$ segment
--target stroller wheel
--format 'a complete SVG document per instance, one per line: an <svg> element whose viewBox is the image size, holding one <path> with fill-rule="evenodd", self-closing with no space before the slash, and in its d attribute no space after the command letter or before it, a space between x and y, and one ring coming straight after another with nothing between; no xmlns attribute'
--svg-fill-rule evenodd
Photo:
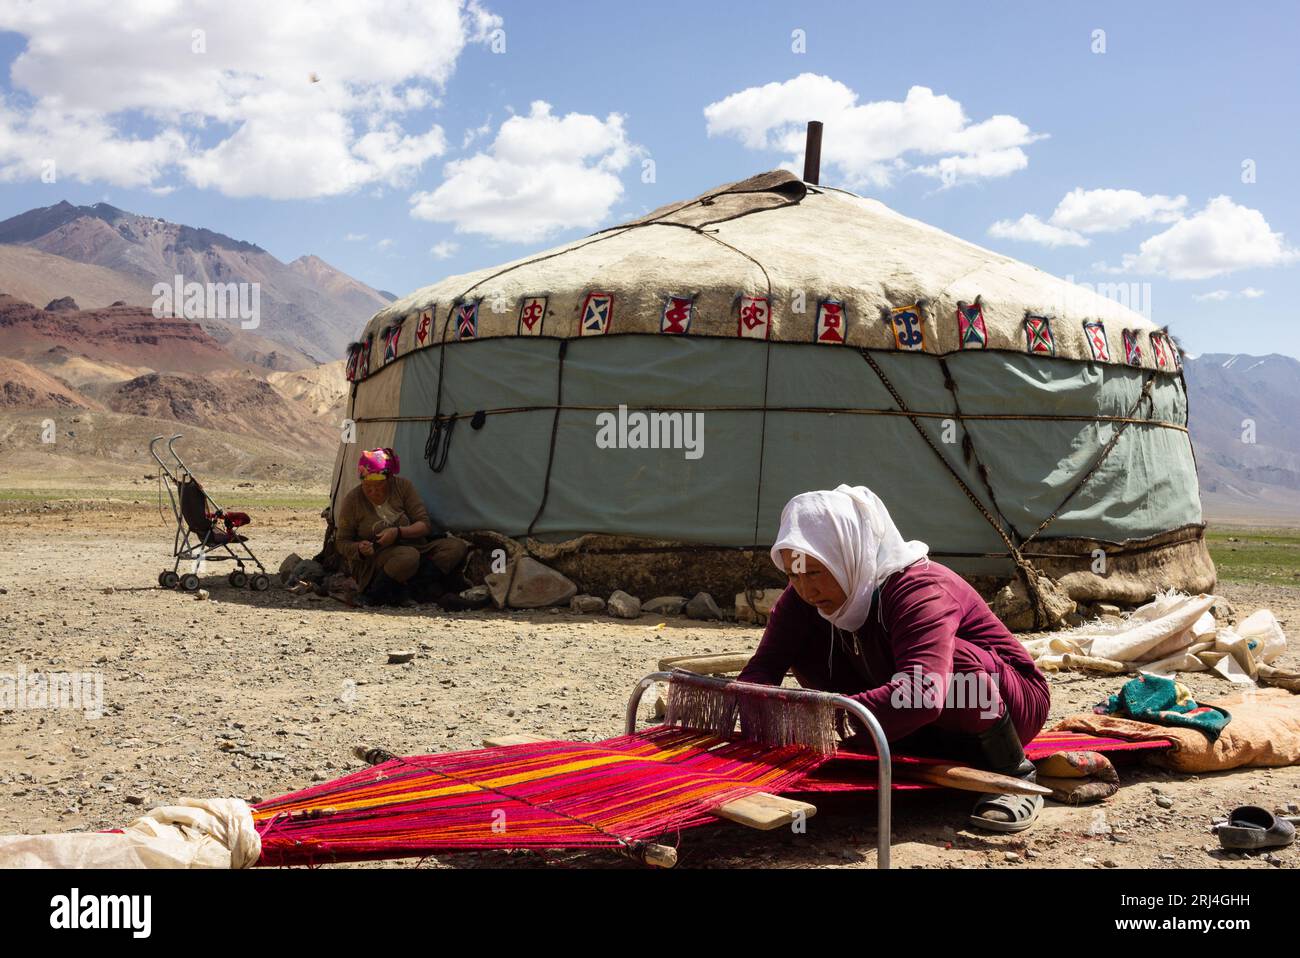
<svg viewBox="0 0 1300 958"><path fill-rule="evenodd" d="M190 573L180 578L180 586L183 591L190 592L198 591L199 585L199 579L196 574Z"/></svg>
<svg viewBox="0 0 1300 958"><path fill-rule="evenodd" d="M168 589L174 589L179 584L180 579L177 573L171 570L166 570L160 574L159 581L162 587Z"/></svg>
<svg viewBox="0 0 1300 958"><path fill-rule="evenodd" d="M228 576L229 585L235 588L241 588L248 584L248 575L241 570L231 572Z"/></svg>
<svg viewBox="0 0 1300 958"><path fill-rule="evenodd" d="M256 591L265 591L269 588L270 580L266 574L260 573L252 577L251 582L251 587Z"/></svg>

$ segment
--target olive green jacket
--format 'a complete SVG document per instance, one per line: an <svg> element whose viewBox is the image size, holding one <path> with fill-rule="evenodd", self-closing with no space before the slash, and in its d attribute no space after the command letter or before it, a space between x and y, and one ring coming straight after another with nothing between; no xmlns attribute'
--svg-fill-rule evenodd
<svg viewBox="0 0 1300 958"><path fill-rule="evenodd" d="M335 545L338 552L347 560L351 574L361 590L368 586L375 573L378 555L361 556L358 543L373 538L390 525L381 519L375 506L368 500L360 484L344 497L335 519L336 526ZM428 512L412 482L400 476L391 476L388 480L388 496L385 502L398 513L395 525L406 526L423 521L432 525ZM432 548L432 542L427 536L413 539L400 538L391 548L402 546L412 547L423 554Z"/></svg>

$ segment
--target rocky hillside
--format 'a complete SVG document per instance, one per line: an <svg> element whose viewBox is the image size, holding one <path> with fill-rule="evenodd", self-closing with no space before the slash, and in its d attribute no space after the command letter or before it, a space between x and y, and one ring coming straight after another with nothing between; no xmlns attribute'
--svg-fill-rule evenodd
<svg viewBox="0 0 1300 958"><path fill-rule="evenodd" d="M311 411L313 416L329 420L333 424L341 423L346 405L347 393L344 376L345 362L340 360L333 363L320 365L312 369L270 373L267 378L273 387L288 400L304 403Z"/></svg>
<svg viewBox="0 0 1300 958"><path fill-rule="evenodd" d="M104 404L116 412L256 437L291 447L332 451L338 440L339 431L311 413L306 405L285 398L267 381L239 373L214 374L209 376L185 376L153 372L116 385L104 394Z"/></svg>
<svg viewBox="0 0 1300 958"><path fill-rule="evenodd" d="M45 309L0 293L0 354L39 366L52 349L63 347L67 352L90 359L158 370L197 373L246 367L195 322L172 318L156 319L146 307L122 305L98 309L79 310L73 301L70 308Z"/></svg>
<svg viewBox="0 0 1300 958"><path fill-rule="evenodd" d="M102 405L84 396L64 380L17 360L0 357L0 407L9 410L21 408L82 409L103 409Z"/></svg>
<svg viewBox="0 0 1300 958"><path fill-rule="evenodd" d="M237 356L195 322L171 318L157 319L144 307L124 305L83 311L71 297L58 297L43 308L0 294L0 403L6 428L0 431L0 475L19 481L25 476L140 475L150 464L147 457L148 439L153 435L183 433L195 444L196 462L212 463L219 476L241 475L320 481L327 476L337 444L346 391L342 361L301 369L275 371Z"/></svg>
<svg viewBox="0 0 1300 958"><path fill-rule="evenodd" d="M183 434L176 448L202 479L280 480L313 488L329 484L333 447L328 458L270 439L108 411L76 409L0 409L0 488L129 486L158 472L147 451L152 436ZM54 442L40 442L48 419L55 422Z"/></svg>
<svg viewBox="0 0 1300 958"><path fill-rule="evenodd" d="M82 306L100 308L116 303L152 310L155 298L149 283L100 266L81 263L29 247L0 244L0 290L16 299L32 303L46 303L66 296ZM245 362L274 370L304 369L314 367L318 362L300 350L253 330L244 330L238 322L207 317L196 320L197 324L235 357Z"/></svg>
<svg viewBox="0 0 1300 958"><path fill-rule="evenodd" d="M103 203L80 207L63 201L0 221L0 476L8 485L58 475L66 479L140 475L152 467L146 455L150 436L183 432L196 465L215 474L326 482L337 444L347 390L340 356L371 315L394 297L377 291L309 254L286 264L255 244L210 230L134 214ZM183 305L159 312L154 284L174 286L178 275L183 283L258 284L259 323L243 329L244 314L174 318Z"/></svg>
<svg viewBox="0 0 1300 958"><path fill-rule="evenodd" d="M259 283L260 324L255 331L288 352L303 353L321 362L333 361L343 355L346 346L373 313L390 299L312 255L285 264L257 245L208 230L134 214L104 203L78 207L64 201L49 207L34 209L0 222L0 243L19 248L7 252L0 244L0 290L33 295L32 281L22 279L31 251L98 268L78 279L105 291L114 286L119 300L139 306L129 288L151 290L156 282L172 283L178 274L188 283Z"/></svg>

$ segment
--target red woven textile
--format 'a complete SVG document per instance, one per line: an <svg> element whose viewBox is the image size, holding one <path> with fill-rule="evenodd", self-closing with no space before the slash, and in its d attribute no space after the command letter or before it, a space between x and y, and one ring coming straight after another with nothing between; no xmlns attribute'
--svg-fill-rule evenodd
<svg viewBox="0 0 1300 958"><path fill-rule="evenodd" d="M846 792L872 792L877 790L876 755L842 751L787 789L789 793ZM1044 731L1025 747L1025 754L1033 761L1064 751L1114 752L1169 749L1173 743L1166 740L1154 741L1130 741L1067 731ZM935 764L944 760L894 754L892 761L894 773L893 790L900 791L935 789L943 786L925 782L907 781L905 772L909 764Z"/></svg>
<svg viewBox="0 0 1300 958"><path fill-rule="evenodd" d="M593 744L556 741L399 758L254 806L254 817L264 847L258 865L290 865L420 856L439 851L634 845L640 841L714 820L711 809L754 792L868 792L876 790L876 756L845 752L830 758L796 746L770 747L742 741L723 741L689 729L659 727ZM1113 751L1168 747L1168 743L1134 743L1069 732L1047 732L1025 748L1031 759L1066 750ZM940 786L906 780L906 766L938 760L899 755L893 757L896 791L921 790Z"/></svg>
<svg viewBox="0 0 1300 958"><path fill-rule="evenodd" d="M1121 739L1095 736L1084 733L1060 730L1044 730L1024 749L1030 759L1037 760L1062 751L1091 751L1104 753L1121 751L1164 750L1171 748L1173 743L1169 740L1131 741Z"/></svg>
<svg viewBox="0 0 1300 958"><path fill-rule="evenodd" d="M708 810L757 791L781 791L817 767L826 757L798 747L766 747L747 742L725 742L690 730L662 727L594 744L554 741L394 759L334 781L260 803L253 809L263 848L259 866L418 856L442 850L542 847L617 846L712 821Z"/></svg>

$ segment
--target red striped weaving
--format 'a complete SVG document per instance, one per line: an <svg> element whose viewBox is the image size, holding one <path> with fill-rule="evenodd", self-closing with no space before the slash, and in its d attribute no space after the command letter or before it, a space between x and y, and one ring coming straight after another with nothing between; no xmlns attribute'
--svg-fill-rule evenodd
<svg viewBox="0 0 1300 958"><path fill-rule="evenodd" d="M826 757L798 747L768 747L746 742L725 742L687 729L662 727L593 744L554 741L395 759L336 780L263 802L253 809L263 846L260 866L417 856L441 850L540 847L611 846L637 841L710 821L709 810L754 792L783 790L818 766Z"/></svg>
<svg viewBox="0 0 1300 958"><path fill-rule="evenodd" d="M840 792L870 792L876 790L876 755L842 751L786 790L791 793ZM1166 750L1173 744L1167 740L1131 741L1062 730L1042 731L1025 748L1026 756L1035 761L1063 751L1092 751L1106 753L1146 750ZM892 760L894 772L893 789L901 791L943 788L943 786L926 782L907 781L907 765L940 763L941 759L902 755L893 755Z"/></svg>
<svg viewBox="0 0 1300 958"><path fill-rule="evenodd" d="M258 865L285 865L418 856L449 850L607 846L627 844L712 821L710 810L754 792L874 792L876 756L842 751L831 759L796 746L773 747L740 741L725 742L699 732L673 727L659 727L593 744L556 741L399 758L254 806L254 817L264 847ZM1168 742L1130 742L1071 732L1042 732L1025 750L1035 760L1063 750L1117 751L1170 747ZM906 780L906 766L938 760L896 754L893 758L896 791L941 787Z"/></svg>

